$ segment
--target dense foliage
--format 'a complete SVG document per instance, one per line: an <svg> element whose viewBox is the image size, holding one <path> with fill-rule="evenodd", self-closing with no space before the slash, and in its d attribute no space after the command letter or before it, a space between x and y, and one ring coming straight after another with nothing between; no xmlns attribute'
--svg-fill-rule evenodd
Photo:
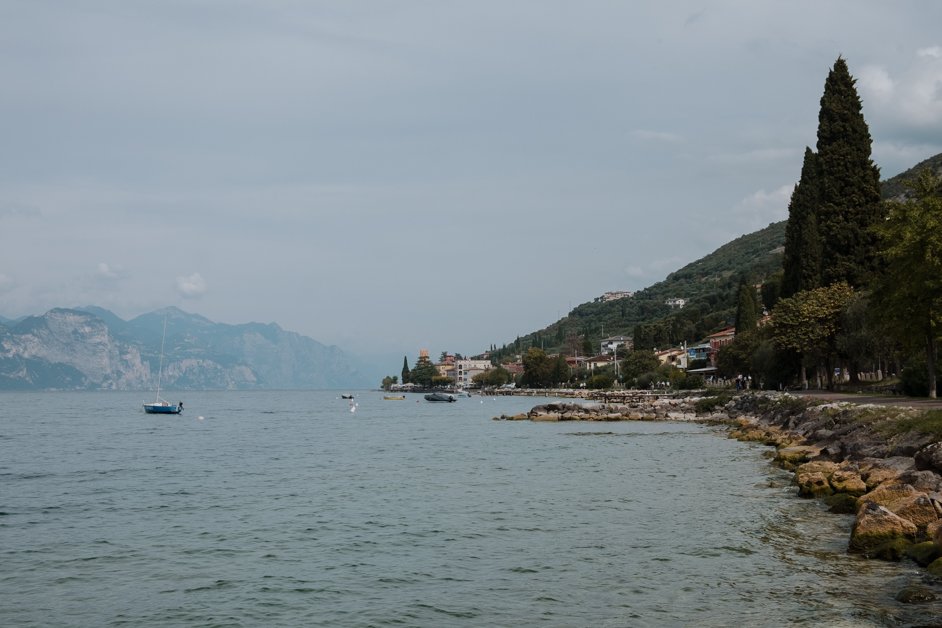
<svg viewBox="0 0 942 628"><path fill-rule="evenodd" d="M525 354L525 385L563 380L550 374L551 354L588 355L598 351L601 339L618 334L632 337L635 349L620 362L622 383L640 387L689 383L678 369L657 363L651 351L700 341L724 327L735 325L737 337L717 354L718 373L726 376L749 375L760 385L774 388L807 383L807 368L830 386L848 380L857 386L859 372L871 373L870 380L901 373L905 389L914 390L914 380L928 382L926 392L935 395L937 346L942 320L942 154L925 161L915 182L906 186L914 171L898 175L880 187L879 170L871 159L871 138L854 81L845 61L839 57L828 74L820 102L816 150L805 149L800 178L791 195L788 221L739 238L628 298L582 304L552 325L490 351L495 362ZM575 374L586 385L602 385L610 372ZM686 307L671 310L668 299L686 299ZM764 312L773 313L767 325Z"/></svg>
<svg viewBox="0 0 942 628"><path fill-rule="evenodd" d="M936 397L936 381L937 341L942 323L942 199L939 195L942 188L942 179L926 168L911 183L912 197L909 201L888 201L888 217L876 230L883 245L883 269L874 284L873 295L876 315L888 330L907 347L924 349L926 361L927 394Z"/></svg>
<svg viewBox="0 0 942 628"><path fill-rule="evenodd" d="M785 250L783 260L783 275L781 285L781 296L789 297L802 290L814 289L820 285L822 244L818 229L816 210L818 203L818 187L816 173L817 164L816 155L806 146L800 181L793 190L789 205L789 218L786 225L785 242Z"/></svg>
<svg viewBox="0 0 942 628"><path fill-rule="evenodd" d="M433 386L433 380L439 376L438 370L427 355L421 355L414 366L409 373L409 382L417 384L421 386L428 387Z"/></svg>
<svg viewBox="0 0 942 628"><path fill-rule="evenodd" d="M671 274L664 280L636 293L631 297L607 302L595 301L577 306L565 317L543 329L520 337L500 347L492 346L491 355L497 362L521 354L531 347L539 347L550 353L562 352L568 355L590 355L598 351L601 339L621 334L634 338L636 348L661 348L702 338L718 329L733 323L737 303L740 279L745 275L754 283L763 283L781 270L785 228L785 221L771 224L762 230L739 237L706 256L687 265ZM685 298L688 304L682 309L672 309L665 302L674 297Z"/></svg>
<svg viewBox="0 0 942 628"><path fill-rule="evenodd" d="M822 285L844 281L858 288L867 282L876 254L872 226L878 223L882 216L878 168L871 159L871 137L862 113L861 102L845 61L840 57L827 77L820 107L817 148L819 204L817 211L819 231L822 239Z"/></svg>

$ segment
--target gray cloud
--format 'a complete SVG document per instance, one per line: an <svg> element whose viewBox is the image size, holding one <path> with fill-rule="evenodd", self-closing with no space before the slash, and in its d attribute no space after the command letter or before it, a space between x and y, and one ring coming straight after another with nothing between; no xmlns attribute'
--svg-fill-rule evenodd
<svg viewBox="0 0 942 628"><path fill-rule="evenodd" d="M0 94L0 269L8 278L1 315L16 316L58 305L97 303L128 317L173 303L223 322L268 321L353 350L474 352L553 321L557 312L611 290L641 288L762 222L782 217L782 190L791 189L799 174L803 148L814 145L818 103L828 68L841 53L857 76L879 166L891 175L941 150L934 84L942 5L857 3L703 3L425 2L178 2L99 0L92 3L16 3L0 8L0 66L5 88ZM885 36L870 36L876 22Z"/></svg>
<svg viewBox="0 0 942 628"><path fill-rule="evenodd" d="M207 290L206 282L199 273L195 273L184 277L178 277L176 281L179 293L185 298L189 299L203 296Z"/></svg>

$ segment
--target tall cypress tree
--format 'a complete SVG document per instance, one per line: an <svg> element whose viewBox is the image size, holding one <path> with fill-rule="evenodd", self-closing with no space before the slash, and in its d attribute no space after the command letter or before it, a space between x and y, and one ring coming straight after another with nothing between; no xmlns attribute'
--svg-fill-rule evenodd
<svg viewBox="0 0 942 628"><path fill-rule="evenodd" d="M799 183L795 187L789 203L789 215L786 227L781 298L789 297L801 291L819 287L821 283L821 239L818 229L816 212L818 205L819 179L817 175L817 161L815 153L806 147Z"/></svg>
<svg viewBox="0 0 942 628"><path fill-rule="evenodd" d="M816 172L818 183L817 227L821 238L821 284L826 286L843 280L854 286L861 286L870 278L876 262L876 241L872 228L883 216L879 182L879 169L871 159L871 137L862 113L862 105L846 63L840 56L828 75L820 105L817 144Z"/></svg>
<svg viewBox="0 0 942 628"><path fill-rule="evenodd" d="M401 374L401 380L403 384L409 383L410 370L408 365L407 356L404 356L402 369Z"/></svg>
<svg viewBox="0 0 942 628"><path fill-rule="evenodd" d="M751 330L755 330L758 324L759 312L759 306L758 299L755 287L744 278L740 282L738 292L737 307L735 321L735 330L737 335Z"/></svg>

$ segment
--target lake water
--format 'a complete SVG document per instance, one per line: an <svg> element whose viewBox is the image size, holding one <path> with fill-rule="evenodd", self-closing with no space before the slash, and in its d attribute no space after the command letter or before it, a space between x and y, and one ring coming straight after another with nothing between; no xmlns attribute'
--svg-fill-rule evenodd
<svg viewBox="0 0 942 628"><path fill-rule="evenodd" d="M492 421L492 416L527 410L541 399L468 397L451 404L431 404L414 395L403 401L384 401L378 392L357 392L355 411L334 391L171 393L186 403L182 416L143 415L143 393L3 393L0 401L0 626L23 626L817 626L919 625L942 618L942 603L902 606L893 597L905 585L923 582L923 572L913 565L860 560L845 553L851 518L827 514L817 502L797 499L789 476L769 466L762 447L729 440L718 429L683 423L541 423Z"/></svg>

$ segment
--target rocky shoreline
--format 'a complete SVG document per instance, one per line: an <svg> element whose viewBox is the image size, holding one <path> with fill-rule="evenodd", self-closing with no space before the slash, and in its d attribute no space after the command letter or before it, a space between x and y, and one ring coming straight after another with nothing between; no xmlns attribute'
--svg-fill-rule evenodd
<svg viewBox="0 0 942 628"><path fill-rule="evenodd" d="M696 396L642 399L616 404L555 403L538 405L525 414L496 416L494 420L562 421L693 421L729 425L729 437L774 446L773 463L793 472L799 496L822 499L832 512L855 514L847 551L882 560L910 559L925 568L938 584L942 579L942 411L926 411L910 407L815 401L784 393L747 393L732 398ZM936 595L928 589L904 594L913 601Z"/></svg>

